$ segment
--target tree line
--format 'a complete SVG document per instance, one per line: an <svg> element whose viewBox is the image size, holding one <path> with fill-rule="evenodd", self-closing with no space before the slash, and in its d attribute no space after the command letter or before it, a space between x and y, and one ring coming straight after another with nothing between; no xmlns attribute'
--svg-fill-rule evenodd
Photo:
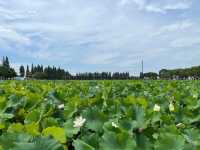
<svg viewBox="0 0 200 150"><path fill-rule="evenodd" d="M140 75L140 79L150 79L154 80L158 79L159 75L158 74L154 72L151 72L143 73L141 71Z"/></svg>
<svg viewBox="0 0 200 150"><path fill-rule="evenodd" d="M128 74L130 73L126 72L121 72L123 73L117 72L112 73L110 72L96 72L94 73L88 72L84 73L78 73L75 75L70 77L73 77L70 79L79 80L124 80L133 79L133 77Z"/></svg>
<svg viewBox="0 0 200 150"><path fill-rule="evenodd" d="M191 80L200 79L200 66L195 66L193 67L181 69L170 69L172 70L167 69L163 69L158 72L160 73L151 72L145 73L141 73L140 75L140 79L159 79L174 80L172 79L179 80L187 80L187 79Z"/></svg>
<svg viewBox="0 0 200 150"><path fill-rule="evenodd" d="M102 79L111 80L113 79L118 80L127 79L131 79L136 78L131 76L130 76L128 72L122 72L124 73L117 72L113 73L109 72L100 72L102 73L97 72L93 73L89 72L83 73L78 73L74 75L71 74L67 71L58 67L52 66L54 67L49 66L45 67L42 65L36 65L32 64L30 67L29 65L25 66L21 65L19 69L19 77L29 79L33 79L52 80L104 80ZM0 79L11 79L18 76L14 69L10 67L10 63L8 57L6 56L7 57L3 57L2 65L1 63L0 66Z"/></svg>
<svg viewBox="0 0 200 150"><path fill-rule="evenodd" d="M54 66L53 67L47 66L49 67L45 67L42 65L38 65L34 66L32 63L31 68L28 64L26 67L26 70L25 68L22 64L19 69L20 77L26 77L28 79L38 79L55 80L63 80L70 79L71 76L69 72L65 71L64 69L58 68Z"/></svg>
<svg viewBox="0 0 200 150"><path fill-rule="evenodd" d="M28 79L33 79L54 80L116 80L137 79L155 79L153 80L160 79L170 79L168 80L175 79L182 79L180 80L189 79L200 79L200 66L190 67L192 68L179 69L175 69L171 70L165 69L160 70L159 73L151 72L144 73L140 73L140 77L132 76L128 73L130 72L113 72L115 73L107 72L96 72L92 73L90 72L82 73L78 73L74 75L71 74L67 71L58 67L53 66L53 67L49 66L45 67L42 65L33 65L33 63L30 67L29 65L25 66L21 65L19 69L19 76ZM17 74L14 69L10 67L10 62L7 56L3 57L2 64L0 64L0 79L11 79L17 76Z"/></svg>
<svg viewBox="0 0 200 150"><path fill-rule="evenodd" d="M106 80L110 80L114 79L116 80L129 79L134 78L130 76L128 72L123 73L117 72L113 73L109 72L100 72L102 73L97 72L93 73L89 72L83 73L78 73L74 75L71 74L63 69L59 68L52 66L54 67L47 66L49 67L45 67L42 65L36 65L36 66L32 64L31 67L28 65L27 64L26 69L22 64L19 69L20 77L25 77L28 79L37 79L56 80L101 80L105 79Z"/></svg>
<svg viewBox="0 0 200 150"><path fill-rule="evenodd" d="M10 67L10 63L8 57L6 56L7 57L3 57L2 64L0 64L0 79L11 79L15 77L16 77L17 74L14 69Z"/></svg>
<svg viewBox="0 0 200 150"><path fill-rule="evenodd" d="M159 73L160 78L165 79L179 79L183 80L188 79L194 80L195 79L200 79L200 66L196 66L192 67L183 69L174 69L170 70L164 69L160 70Z"/></svg>

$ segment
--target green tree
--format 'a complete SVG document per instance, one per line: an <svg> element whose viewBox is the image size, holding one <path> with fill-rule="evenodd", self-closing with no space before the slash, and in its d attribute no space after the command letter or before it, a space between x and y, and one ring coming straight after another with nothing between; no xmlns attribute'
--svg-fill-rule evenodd
<svg viewBox="0 0 200 150"><path fill-rule="evenodd" d="M27 64L26 73L26 78L30 78L31 76L31 74L29 70L29 66Z"/></svg>
<svg viewBox="0 0 200 150"><path fill-rule="evenodd" d="M7 68L10 68L10 65L8 57L6 55L6 58L3 57L3 66Z"/></svg>
<svg viewBox="0 0 200 150"><path fill-rule="evenodd" d="M23 65L21 65L19 70L21 78L22 77L26 76L25 75L25 69Z"/></svg>
<svg viewBox="0 0 200 150"><path fill-rule="evenodd" d="M144 73L143 76L144 78L153 79L153 80L157 79L158 75L157 73L151 72L147 72L149 73Z"/></svg>

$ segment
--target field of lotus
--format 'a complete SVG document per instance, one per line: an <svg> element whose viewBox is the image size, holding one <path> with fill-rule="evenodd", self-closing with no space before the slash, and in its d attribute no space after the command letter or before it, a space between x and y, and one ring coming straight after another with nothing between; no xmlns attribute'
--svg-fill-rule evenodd
<svg viewBox="0 0 200 150"><path fill-rule="evenodd" d="M0 150L95 150L200 150L200 81L4 81L0 83Z"/></svg>

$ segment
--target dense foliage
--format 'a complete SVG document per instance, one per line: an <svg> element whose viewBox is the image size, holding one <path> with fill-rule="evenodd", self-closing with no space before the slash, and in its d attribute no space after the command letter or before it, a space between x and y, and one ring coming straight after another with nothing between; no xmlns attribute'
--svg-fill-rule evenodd
<svg viewBox="0 0 200 150"><path fill-rule="evenodd" d="M43 67L42 65L38 65L36 66L32 65L30 70L28 65L26 71L26 77L28 78L41 79L56 80L54 79L61 80L65 80L63 79L70 80L103 80L101 79L108 80L117 80L136 79L151 79L155 80L159 78L162 79L169 79L167 80L176 79L182 79L180 80L187 79L200 79L200 66L182 69L172 69L174 70L160 69L159 74L154 72L152 72L140 73L140 77L130 75L129 72L113 72L115 73L107 72L97 72L91 73L93 72L78 73L75 75L70 74L69 72L59 68L53 67L47 66L49 67ZM20 68L20 75L24 77L24 68L22 65Z"/></svg>
<svg viewBox="0 0 200 150"><path fill-rule="evenodd" d="M63 150L67 149L84 150L155 150L200 150L200 81L90 81L71 81L67 82L61 81L54 82L46 81L5 81L0 83L0 149L7 150Z"/></svg>
<svg viewBox="0 0 200 150"><path fill-rule="evenodd" d="M132 76L127 72L92 72L78 73L74 75L67 71L58 67L53 66L53 67L49 66L45 67L42 65L33 65L33 64L30 66L26 65L26 70L23 65L20 66L19 71L19 76L22 77L26 77L27 79L50 80L118 80L139 79L151 79L155 80L159 78L160 79L165 79L169 80L173 79L180 80L190 79L191 80L200 79L200 66L182 69L175 69L171 70L165 69L161 69L158 74L154 72L145 72L147 73L142 72L141 71L140 76ZM10 67L10 65L8 57L3 57L3 61L0 65L0 79L8 79L16 77L17 75L14 69Z"/></svg>
<svg viewBox="0 0 200 150"><path fill-rule="evenodd" d="M21 66L19 72L20 70L20 76L22 76L22 77L26 75L26 78L38 79L55 80L103 80L101 79L108 80L112 80L110 79L119 80L128 79L132 79L134 78L130 76L128 72L121 72L123 73L117 72L112 73L110 72L96 72L92 73L90 72L82 73L78 73L75 75L73 75L63 69L59 68L52 66L54 67L47 66L49 67L43 67L43 65L38 65L34 66L33 63L30 70L29 68L31 67L27 66L26 73L25 75L24 72L24 66Z"/></svg>
<svg viewBox="0 0 200 150"><path fill-rule="evenodd" d="M159 71L159 74L160 78L165 79L175 79L173 78L180 79L185 79L189 78L194 79L200 79L200 66L194 66L196 67L192 67L183 69L175 69L171 70L163 69Z"/></svg>
<svg viewBox="0 0 200 150"><path fill-rule="evenodd" d="M57 79L58 80L62 80L69 79L70 75L68 71L67 73L64 69L54 67L53 65L53 67L47 66L49 67L44 67L41 65L33 66L33 64L31 68L30 75L28 75L32 78L39 79L44 79L53 80Z"/></svg>
<svg viewBox="0 0 200 150"><path fill-rule="evenodd" d="M142 73L140 74L140 78L145 79L146 78L155 80L159 78L157 77L160 76L156 73L152 72L147 72L149 73Z"/></svg>
<svg viewBox="0 0 200 150"><path fill-rule="evenodd" d="M3 57L2 65L0 62L0 79L5 79L14 78L16 75L16 73L14 69L10 67L10 65L8 57Z"/></svg>

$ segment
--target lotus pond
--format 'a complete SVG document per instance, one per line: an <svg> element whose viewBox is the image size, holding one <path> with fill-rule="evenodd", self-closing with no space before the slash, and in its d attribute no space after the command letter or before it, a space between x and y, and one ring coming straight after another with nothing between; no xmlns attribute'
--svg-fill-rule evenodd
<svg viewBox="0 0 200 150"><path fill-rule="evenodd" d="M200 81L5 81L0 83L0 150L93 150L200 150Z"/></svg>

